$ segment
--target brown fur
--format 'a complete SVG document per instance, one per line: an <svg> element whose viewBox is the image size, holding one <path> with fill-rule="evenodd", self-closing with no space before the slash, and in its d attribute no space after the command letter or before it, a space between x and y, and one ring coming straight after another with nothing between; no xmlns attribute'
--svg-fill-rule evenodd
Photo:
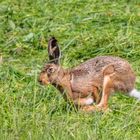
<svg viewBox="0 0 140 140"><path fill-rule="evenodd" d="M74 68L70 69L64 69L60 66L55 64L46 64L40 75L39 80L41 84L46 84L50 83L56 87L60 92L66 91L66 94L63 94L65 100L73 101L74 103L80 105L82 110L87 111L100 110L104 109L103 110L107 108L107 104L110 94L117 91L121 91L127 93L134 89L135 80L135 76L133 71L129 63L126 61L118 57L106 56L101 56L94 58L87 61ZM91 105L86 105L85 107L86 98L87 100L89 96L90 97L99 104L95 107ZM53 70L53 72L48 72L51 67Z"/></svg>

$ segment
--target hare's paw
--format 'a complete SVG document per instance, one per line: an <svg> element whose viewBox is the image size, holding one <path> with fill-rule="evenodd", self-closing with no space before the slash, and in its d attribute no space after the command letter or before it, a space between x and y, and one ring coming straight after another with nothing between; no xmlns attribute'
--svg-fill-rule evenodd
<svg viewBox="0 0 140 140"><path fill-rule="evenodd" d="M104 112L109 111L111 110L107 107L103 107L96 105L98 106L89 105L91 106L84 106L80 108L81 111L88 112L92 112L99 111Z"/></svg>
<svg viewBox="0 0 140 140"><path fill-rule="evenodd" d="M96 111L96 107L92 105L87 105L89 106L84 106L80 108L81 111L88 112L92 112Z"/></svg>

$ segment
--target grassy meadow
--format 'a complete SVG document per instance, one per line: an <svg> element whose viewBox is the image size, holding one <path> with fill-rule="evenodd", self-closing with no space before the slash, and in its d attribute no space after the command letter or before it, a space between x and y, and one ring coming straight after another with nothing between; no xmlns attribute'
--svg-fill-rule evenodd
<svg viewBox="0 0 140 140"><path fill-rule="evenodd" d="M119 56L129 61L134 69L137 76L136 84L136 88L140 89L140 0L1 0L0 3L0 140L140 140L140 102L135 99L129 97L121 94L116 94L110 98L109 103L110 111L103 113L99 112L89 113L77 112L69 105L65 102L58 91L54 87L50 86L47 87L39 85L37 79L40 71L44 64L48 61L47 46L47 42L50 36L54 36L58 39L62 52L61 64L66 68L75 66L84 61L90 58L101 55L108 55Z"/></svg>

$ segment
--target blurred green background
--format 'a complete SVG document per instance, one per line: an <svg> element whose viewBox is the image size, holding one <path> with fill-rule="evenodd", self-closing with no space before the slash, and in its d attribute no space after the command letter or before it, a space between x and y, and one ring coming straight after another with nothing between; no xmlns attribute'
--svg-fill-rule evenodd
<svg viewBox="0 0 140 140"><path fill-rule="evenodd" d="M140 89L140 5L140 0L134 0L65 0L1 0L0 3L0 85L0 139L16 140L25 140L29 139L38 140L102 140L112 139L117 140L140 140L140 103L136 100L120 94L115 95L110 98L109 105L112 111L104 113L99 112L89 113L90 114L77 112L65 103L63 99L57 90L51 86L47 87L40 86L37 81L38 75L45 62L48 62L47 45L48 39L52 36L56 37L61 48L62 54L61 64L66 68L73 67L90 58L101 55L108 55L119 56L129 61L134 69L137 76L136 88Z"/></svg>

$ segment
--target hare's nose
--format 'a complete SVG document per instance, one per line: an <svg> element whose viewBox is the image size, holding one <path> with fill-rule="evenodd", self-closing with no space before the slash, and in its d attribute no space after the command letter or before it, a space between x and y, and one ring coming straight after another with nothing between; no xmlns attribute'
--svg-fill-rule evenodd
<svg viewBox="0 0 140 140"><path fill-rule="evenodd" d="M39 78L38 81L41 85L42 81L41 78L40 80Z"/></svg>
<svg viewBox="0 0 140 140"><path fill-rule="evenodd" d="M41 80L39 77L38 82L41 84L43 84L42 78Z"/></svg>
<svg viewBox="0 0 140 140"><path fill-rule="evenodd" d="M48 85L49 83L50 82L44 79L38 79L38 82L42 85Z"/></svg>

